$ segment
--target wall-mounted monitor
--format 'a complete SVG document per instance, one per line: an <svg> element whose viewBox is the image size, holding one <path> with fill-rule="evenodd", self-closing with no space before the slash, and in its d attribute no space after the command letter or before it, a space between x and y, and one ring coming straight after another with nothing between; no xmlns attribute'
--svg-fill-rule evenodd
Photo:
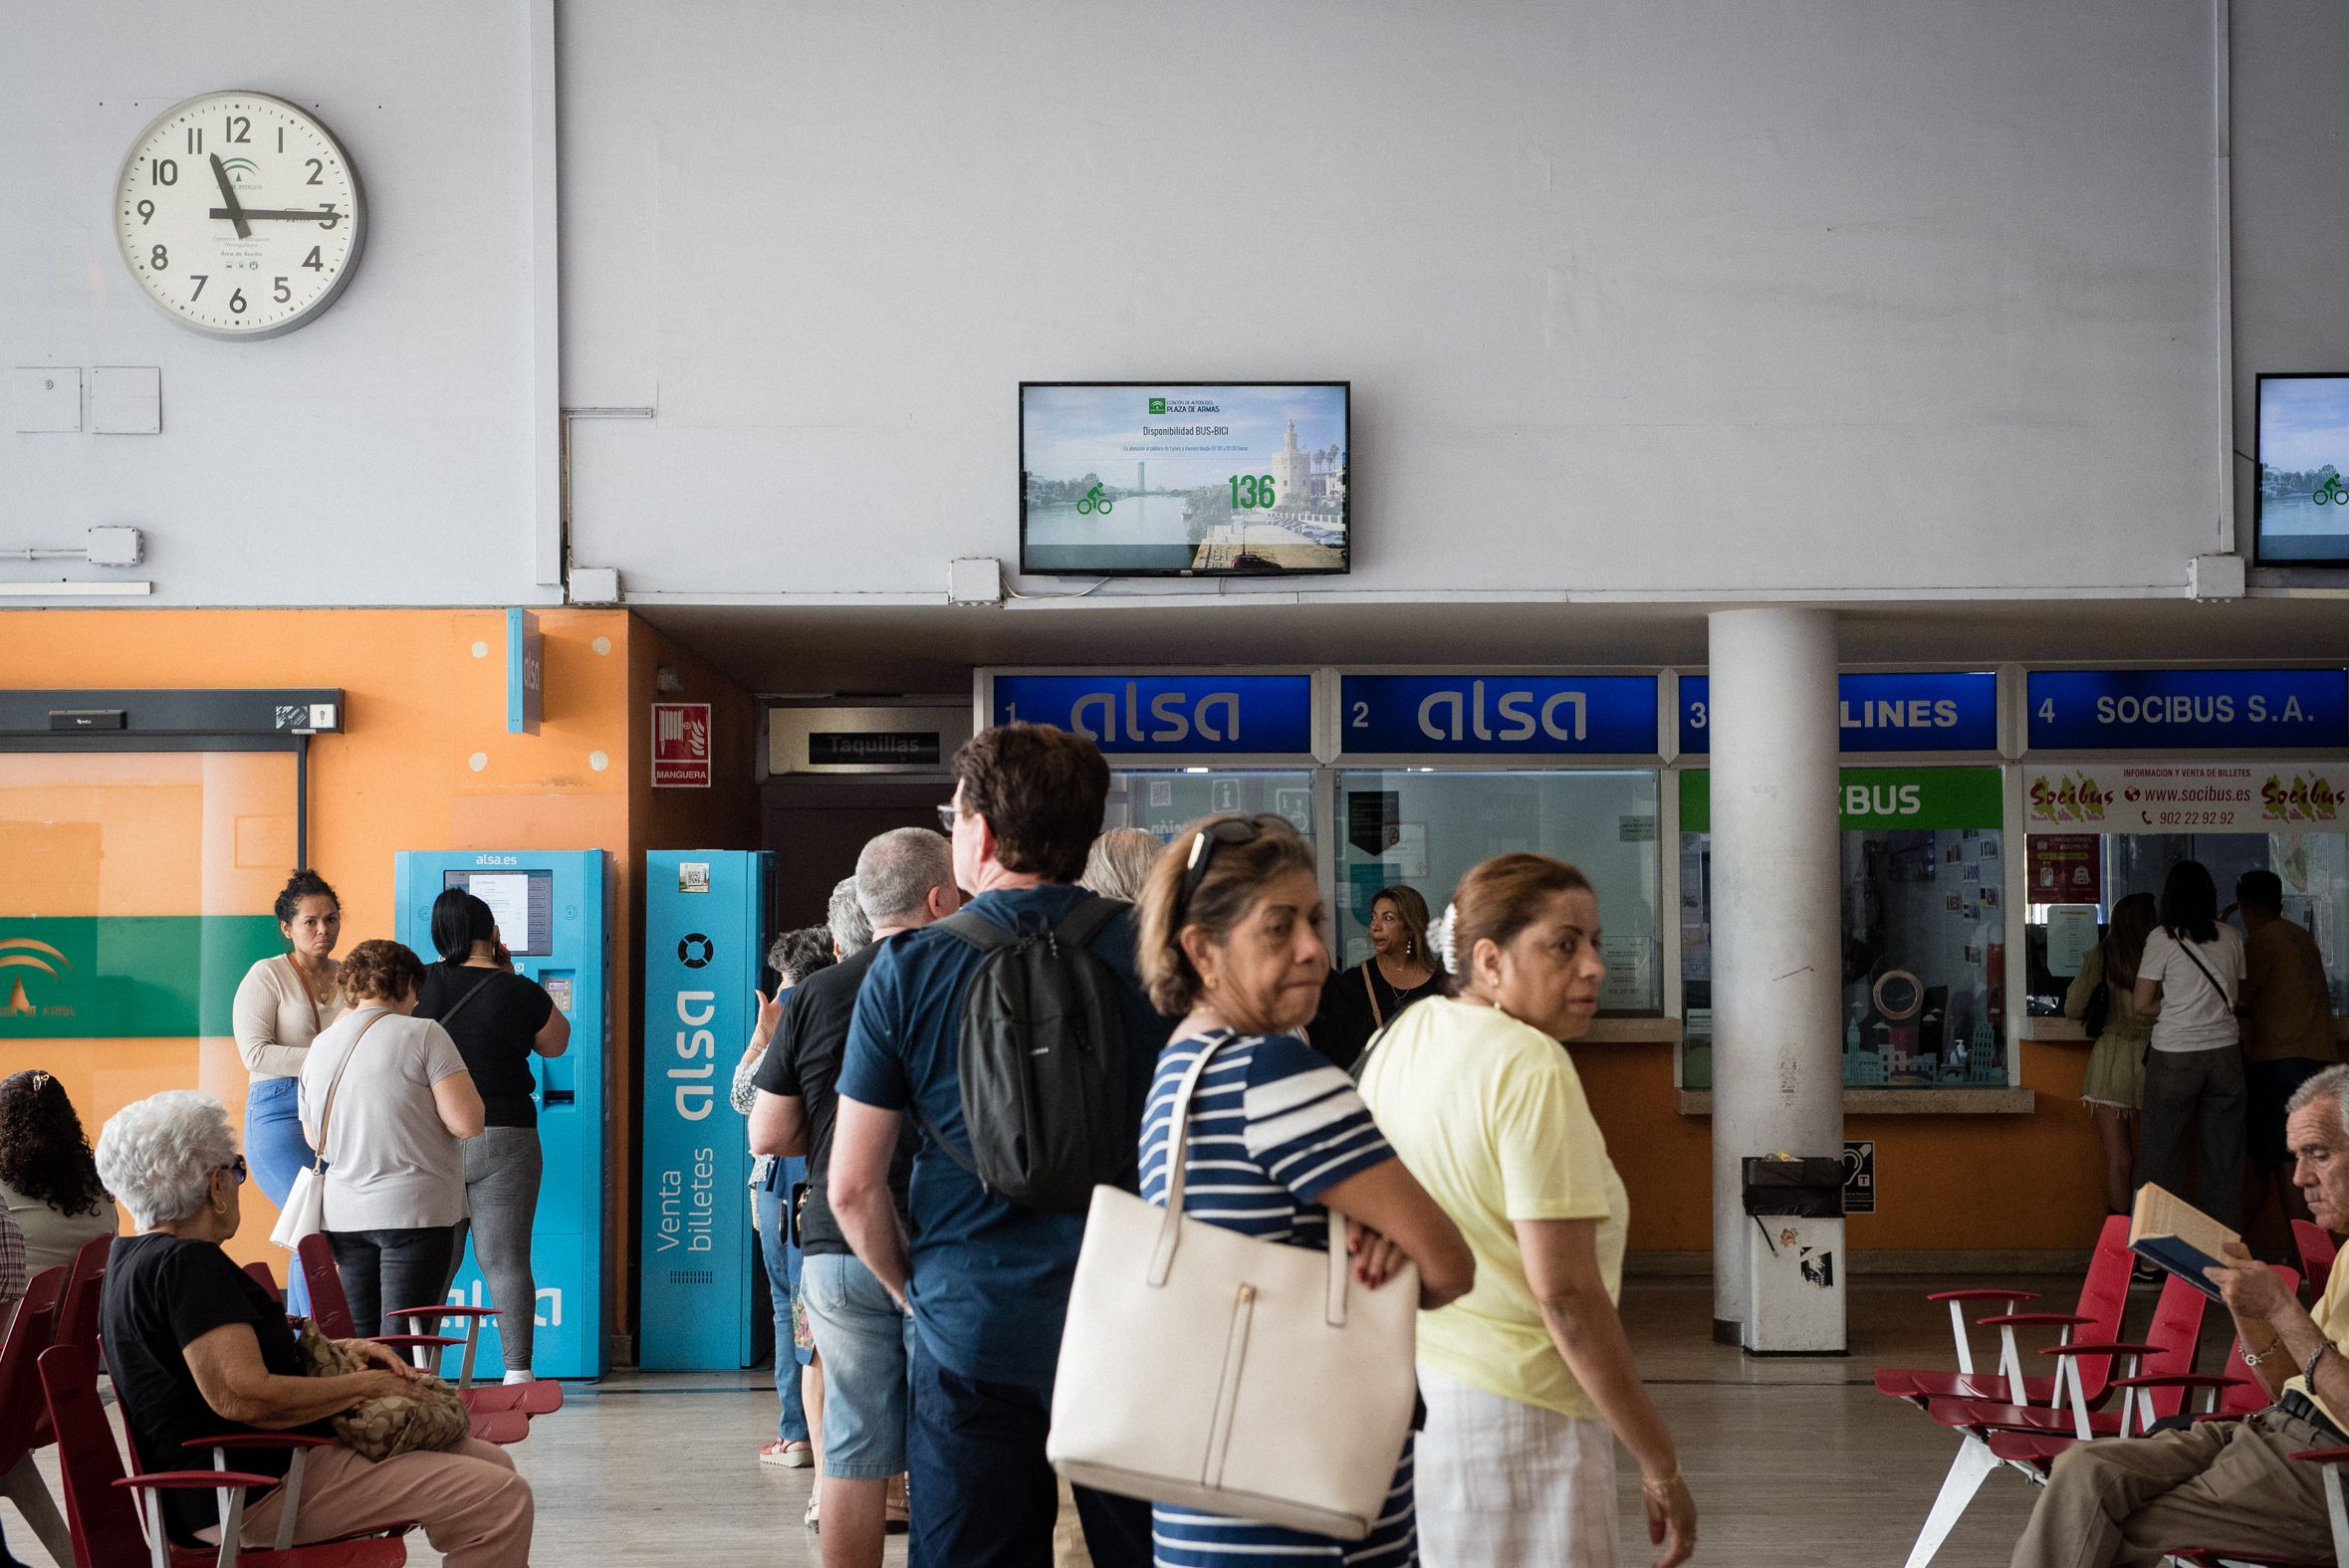
<svg viewBox="0 0 2349 1568"><path fill-rule="evenodd" d="M2263 564L2349 565L2349 373L2294 373L2258 375L2255 436L2257 466L2254 494L2255 558Z"/></svg>
<svg viewBox="0 0 2349 1568"><path fill-rule="evenodd" d="M1348 444L1349 383L1023 382L1021 400L1022 571L1077 575L1280 575L1346 572L1350 556Z"/></svg>

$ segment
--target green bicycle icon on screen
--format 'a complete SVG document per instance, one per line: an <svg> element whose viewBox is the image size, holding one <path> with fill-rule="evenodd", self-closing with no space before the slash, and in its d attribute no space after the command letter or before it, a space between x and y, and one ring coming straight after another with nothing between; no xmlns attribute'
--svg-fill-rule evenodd
<svg viewBox="0 0 2349 1568"><path fill-rule="evenodd" d="M2312 491L2312 502L2319 506L2329 503L2349 506L2349 486L2345 486L2340 475L2328 475L2323 484Z"/></svg>
<svg viewBox="0 0 2349 1568"><path fill-rule="evenodd" d="M1108 515L1113 509L1112 499L1103 494L1101 485L1095 484L1076 504L1076 511L1080 514L1091 514L1097 511L1101 515Z"/></svg>

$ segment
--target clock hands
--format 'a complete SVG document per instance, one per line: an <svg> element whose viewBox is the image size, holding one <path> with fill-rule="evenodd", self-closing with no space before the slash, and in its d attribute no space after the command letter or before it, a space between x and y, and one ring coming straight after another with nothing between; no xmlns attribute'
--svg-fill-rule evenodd
<svg viewBox="0 0 2349 1568"><path fill-rule="evenodd" d="M223 209L212 209L210 215L215 218L226 217L233 221L238 239L249 238L251 232L247 217L235 195L232 182L219 155L215 153L210 155L210 165L227 206Z"/></svg>
<svg viewBox="0 0 2349 1568"><path fill-rule="evenodd" d="M238 217L242 220L317 221L323 227L332 228L338 225L343 215L330 207L319 209L245 209L211 208L208 215L214 218ZM240 237L244 237L245 231L240 221Z"/></svg>

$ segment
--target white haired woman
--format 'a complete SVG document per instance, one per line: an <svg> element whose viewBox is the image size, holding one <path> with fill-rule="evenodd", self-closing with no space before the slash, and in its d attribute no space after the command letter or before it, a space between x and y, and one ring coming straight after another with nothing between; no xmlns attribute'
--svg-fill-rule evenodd
<svg viewBox="0 0 2349 1568"><path fill-rule="evenodd" d="M365 1370L335 1377L308 1377L282 1307L228 1256L222 1245L238 1231L247 1166L220 1102L194 1091L169 1091L132 1103L104 1124L95 1161L108 1189L129 1210L139 1233L115 1242L102 1293L102 1330L106 1356L127 1427L149 1471L208 1467L209 1456L192 1441L229 1434L279 1431L332 1438L326 1419L365 1399L400 1393L417 1373L387 1348L362 1340L346 1342ZM294 1531L298 1544L418 1522L450 1568L525 1568L535 1515L532 1492L501 1451L467 1437L447 1451L408 1453L375 1463L341 1446L313 1450L306 1461ZM219 1525L212 1491L164 1492L164 1522L173 1541L194 1547ZM283 1499L283 1486L249 1492L243 1519L246 1545L264 1548L275 1540ZM239 1469L283 1474L286 1456L258 1449L238 1455Z"/></svg>

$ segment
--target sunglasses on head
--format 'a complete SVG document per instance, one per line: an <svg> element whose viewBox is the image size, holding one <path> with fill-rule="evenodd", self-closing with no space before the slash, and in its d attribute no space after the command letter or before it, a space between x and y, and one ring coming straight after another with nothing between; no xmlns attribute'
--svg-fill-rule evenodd
<svg viewBox="0 0 2349 1568"><path fill-rule="evenodd" d="M1204 880L1216 849L1224 845L1243 845L1253 842L1269 831L1292 830L1286 818L1268 814L1213 818L1199 829L1192 842L1177 908L1178 920Z"/></svg>

